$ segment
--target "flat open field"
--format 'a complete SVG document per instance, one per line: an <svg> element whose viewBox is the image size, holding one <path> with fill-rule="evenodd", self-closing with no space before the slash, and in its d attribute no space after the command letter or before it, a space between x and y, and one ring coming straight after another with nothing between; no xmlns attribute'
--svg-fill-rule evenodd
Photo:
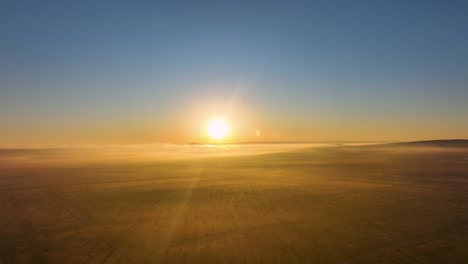
<svg viewBox="0 0 468 264"><path fill-rule="evenodd" d="M203 156L198 158L173 160L128 158L109 160L96 158L92 161L70 158L66 161L55 162L49 157L62 156L58 150L0 150L0 263L363 263L467 263L468 257L468 148L429 146L395 145L391 146L350 146L322 147L289 152L242 156L215 157ZM85 157L88 150L80 150Z"/></svg>

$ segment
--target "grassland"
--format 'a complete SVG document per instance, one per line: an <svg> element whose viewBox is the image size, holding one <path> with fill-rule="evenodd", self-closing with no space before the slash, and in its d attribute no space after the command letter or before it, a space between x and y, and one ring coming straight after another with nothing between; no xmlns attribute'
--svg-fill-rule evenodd
<svg viewBox="0 0 468 264"><path fill-rule="evenodd" d="M0 152L0 231L0 263L465 263L468 258L468 147L392 145L386 146L344 146L316 148L291 152L244 156L210 157L176 160L127 159L94 161L72 160L66 163L42 162L24 162L20 159L7 159L13 150Z"/></svg>

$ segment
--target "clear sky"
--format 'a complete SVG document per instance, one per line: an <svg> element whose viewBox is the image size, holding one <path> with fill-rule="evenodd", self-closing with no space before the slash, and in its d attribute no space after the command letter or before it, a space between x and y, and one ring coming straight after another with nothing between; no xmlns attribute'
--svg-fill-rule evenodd
<svg viewBox="0 0 468 264"><path fill-rule="evenodd" d="M211 118L220 117L227 119L231 127L229 141L246 141L415 140L451 138L468 138L468 1L329 1L22 1L0 1L0 145L31 144L110 144L206 141L206 124Z"/></svg>

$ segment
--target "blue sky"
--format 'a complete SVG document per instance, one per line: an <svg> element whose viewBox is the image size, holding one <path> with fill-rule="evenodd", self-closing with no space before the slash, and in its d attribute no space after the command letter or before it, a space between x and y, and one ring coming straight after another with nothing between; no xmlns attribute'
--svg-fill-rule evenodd
<svg viewBox="0 0 468 264"><path fill-rule="evenodd" d="M213 103L212 113L204 112L207 119L212 115L236 116L238 133L234 140L296 140L300 141L349 140L406 140L468 137L468 126L464 120L468 111L468 3L463 1L101 1L3 1L0 5L0 100L1 144L44 143L116 143L183 142L201 139L195 123L187 120L203 120L202 116L190 116L205 105ZM259 129L266 132L258 139L254 132ZM239 107L233 110L229 107L233 102Z"/></svg>

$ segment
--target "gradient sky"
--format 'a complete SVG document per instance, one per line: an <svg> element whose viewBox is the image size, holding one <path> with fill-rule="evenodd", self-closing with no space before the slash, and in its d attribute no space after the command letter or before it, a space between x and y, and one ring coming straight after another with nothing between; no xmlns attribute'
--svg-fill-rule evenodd
<svg viewBox="0 0 468 264"><path fill-rule="evenodd" d="M169 1L19 1L0 2L0 145L49 144L110 144L206 141L206 123L213 117L224 117L229 120L232 130L229 141L261 140L265 141L396 140L415 140L451 138L468 138L468 1L458 1Z"/></svg>

